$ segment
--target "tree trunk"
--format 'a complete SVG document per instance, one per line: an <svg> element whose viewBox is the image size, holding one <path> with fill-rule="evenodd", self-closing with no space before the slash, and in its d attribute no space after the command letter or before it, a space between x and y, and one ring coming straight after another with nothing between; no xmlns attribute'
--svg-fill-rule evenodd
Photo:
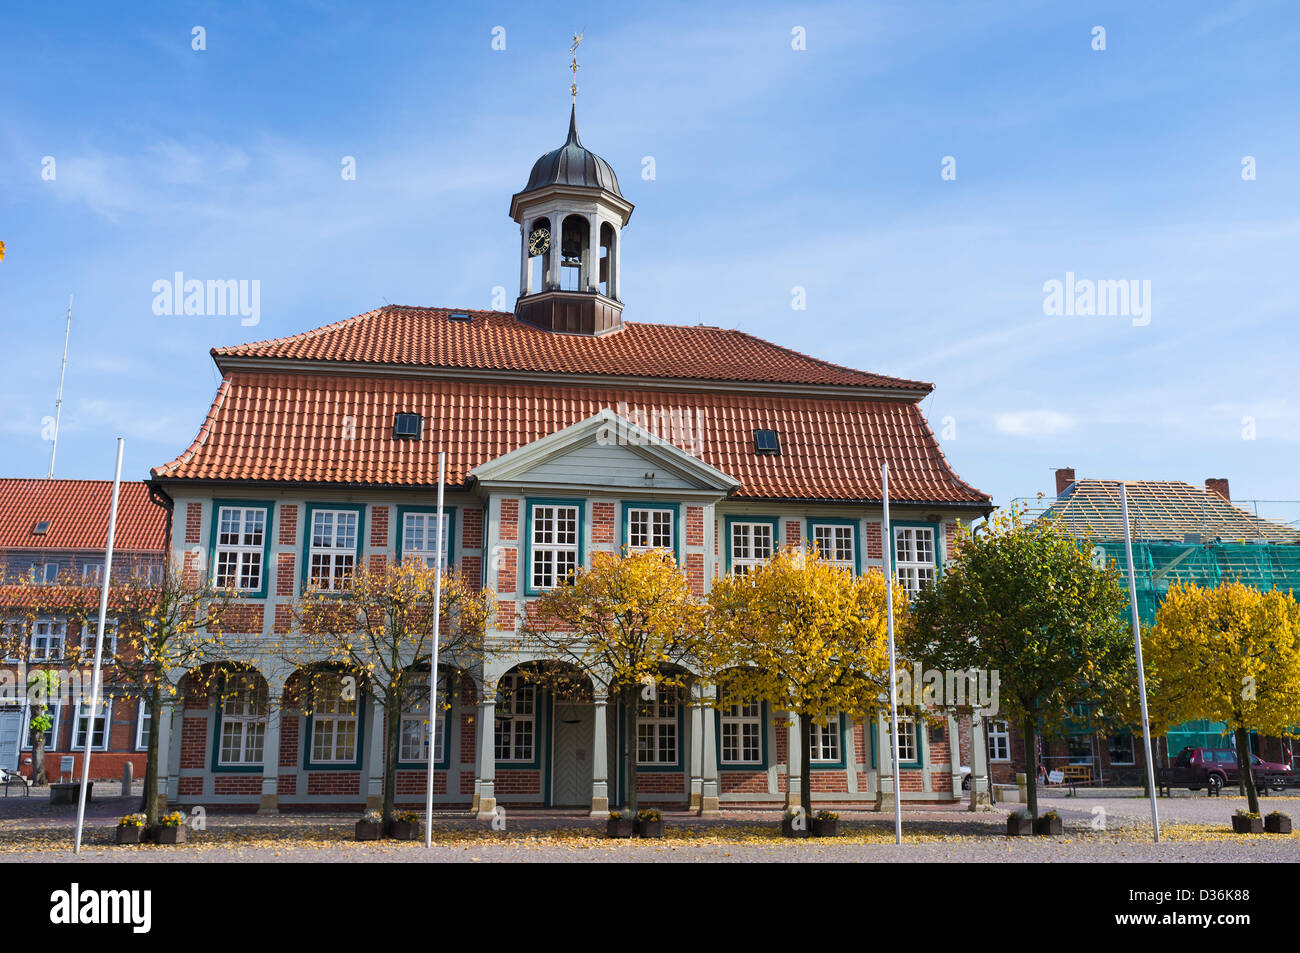
<svg viewBox="0 0 1300 953"><path fill-rule="evenodd" d="M982 719L984 735L987 783L987 787L990 807L998 802L995 795L991 751L991 719L986 717ZM1010 756L1010 749L1007 754Z"/></svg>
<svg viewBox="0 0 1300 953"><path fill-rule="evenodd" d="M975 727L975 720L973 714L970 721L971 729L969 734L970 738L970 788L968 800L968 811L973 812L978 811L978 789L979 785L975 755L976 748L974 735ZM958 738L958 760L960 760L959 755L960 743ZM986 766L988 761L986 748Z"/></svg>
<svg viewBox="0 0 1300 953"><path fill-rule="evenodd" d="M1258 792L1255 784L1250 757L1248 733L1244 727L1238 726L1235 730L1236 749L1239 777L1240 782L1248 802L1248 812L1257 814L1260 812Z"/></svg>
<svg viewBox="0 0 1300 953"><path fill-rule="evenodd" d="M801 757L800 774L801 778L800 803L804 813L805 821L810 825L812 817L811 779L810 775L812 744L812 725L810 716L800 716L800 745ZM897 796L898 782L895 778L895 796Z"/></svg>
<svg viewBox="0 0 1300 953"><path fill-rule="evenodd" d="M48 779L45 764L45 733L31 730L30 737L33 754L33 784L43 785L48 783ZM41 706L40 714L45 714L45 707Z"/></svg>
<svg viewBox="0 0 1300 953"><path fill-rule="evenodd" d="M156 824L160 806L157 792L159 775L158 752L158 734L162 716L161 687L156 680L149 694L150 730L146 758L146 769L144 775L142 797L142 810L145 814L149 825ZM177 703L183 705L183 701L178 695ZM173 743L179 744L181 739L173 739Z"/></svg>
<svg viewBox="0 0 1300 953"><path fill-rule="evenodd" d="M386 829L394 819L395 811L396 779L396 769L400 737L400 701L401 687L390 683L384 694L384 737L383 821ZM428 742L432 748L434 737L434 716L431 712Z"/></svg>
<svg viewBox="0 0 1300 953"><path fill-rule="evenodd" d="M637 761L636 757L637 743L637 726L638 706L637 687L633 685L624 689L624 703L627 714L627 729L624 748L626 785L625 804L630 816L635 818L637 810Z"/></svg>
<svg viewBox="0 0 1300 953"><path fill-rule="evenodd" d="M1038 816L1037 789L1037 776L1036 727L1034 718L1030 716L1025 718L1024 727L1026 782L1027 802L1026 807L1031 816L1036 820Z"/></svg>

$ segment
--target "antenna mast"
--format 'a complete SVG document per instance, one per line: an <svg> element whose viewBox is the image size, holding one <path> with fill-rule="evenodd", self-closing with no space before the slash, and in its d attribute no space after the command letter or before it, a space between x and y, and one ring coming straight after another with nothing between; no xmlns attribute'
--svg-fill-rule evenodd
<svg viewBox="0 0 1300 953"><path fill-rule="evenodd" d="M66 317L65 338L56 402L56 408L49 471L46 478L53 478L60 420L63 388L66 371L68 347L70 332L72 305L73 297L70 293Z"/></svg>

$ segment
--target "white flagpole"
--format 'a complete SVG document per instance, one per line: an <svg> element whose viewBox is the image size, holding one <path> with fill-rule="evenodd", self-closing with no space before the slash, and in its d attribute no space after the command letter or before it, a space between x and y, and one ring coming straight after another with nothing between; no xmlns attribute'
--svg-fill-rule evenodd
<svg viewBox="0 0 1300 953"><path fill-rule="evenodd" d="M1160 833L1148 712L1147 698L1139 616L1136 595L1136 588L1128 505L1125 482L1120 483L1120 495L1124 530L1128 585L1131 611L1131 622L1135 646L1139 685L1143 735L1153 830L1154 842L1159 843Z"/></svg>
<svg viewBox="0 0 1300 953"><path fill-rule="evenodd" d="M436 549L434 612L429 685L430 695L430 709L426 795L425 848L431 847L431 833L435 744L437 721L437 678L439 654L442 554L444 550L443 527L445 468L446 453L439 452L439 468L436 519Z"/></svg>
<svg viewBox="0 0 1300 953"><path fill-rule="evenodd" d="M47 478L53 478L54 472L61 412L62 396L67 363L68 348L70 337L70 328L73 297L70 293L66 319L65 338L58 389L56 396L56 412L54 422L50 463Z"/></svg>
<svg viewBox="0 0 1300 953"><path fill-rule="evenodd" d="M89 781L89 769L93 745L94 725L98 707L101 684L101 666L106 614L109 593L124 444L124 439L119 437L117 443L116 462L110 509L105 559L101 589L91 694L84 740L85 750L83 758L74 846L74 854L80 854ZM108 732L110 719L106 716L105 732Z"/></svg>
<svg viewBox="0 0 1300 953"><path fill-rule="evenodd" d="M883 504L882 555L887 597L887 625L889 660L889 688L891 723L891 746L896 844L902 844L901 807L899 765L900 759L898 726L895 640L893 610L892 564L891 560L892 534L890 523L888 484L888 462L882 464L882 500Z"/></svg>

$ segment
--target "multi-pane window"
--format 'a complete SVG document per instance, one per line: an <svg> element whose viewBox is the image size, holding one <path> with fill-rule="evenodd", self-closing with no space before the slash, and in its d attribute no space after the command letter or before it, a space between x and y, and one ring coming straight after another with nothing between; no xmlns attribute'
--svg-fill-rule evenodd
<svg viewBox="0 0 1300 953"><path fill-rule="evenodd" d="M92 749L107 749L108 725L112 701L111 697L100 700L94 715L91 739ZM91 707L88 699L77 703L75 718L73 725L72 750L84 750L86 735Z"/></svg>
<svg viewBox="0 0 1300 953"><path fill-rule="evenodd" d="M495 732L495 758L499 761L530 761L534 759L537 698L536 685L528 682L519 674L510 674L503 677L498 686Z"/></svg>
<svg viewBox="0 0 1300 953"><path fill-rule="evenodd" d="M341 762L349 763L357 760L358 701L354 682L349 680L346 684L342 675L322 676L316 688L314 709L312 715L312 761L319 763Z"/></svg>
<svg viewBox="0 0 1300 953"><path fill-rule="evenodd" d="M59 718L61 711L61 706L49 703L46 707L46 713L51 719L50 726L44 734L44 744L47 751L53 749L58 732ZM30 729L32 716L36 709L30 705L24 705L23 712L21 740L21 747L25 750L30 750L32 746L31 733Z"/></svg>
<svg viewBox="0 0 1300 953"><path fill-rule="evenodd" d="M98 585L102 583L103 579L103 563L88 563L83 565L82 570L82 578L84 583Z"/></svg>
<svg viewBox="0 0 1300 953"><path fill-rule="evenodd" d="M336 591L348 589L351 575L355 567L358 537L358 513L348 510L315 510L312 514L312 523L309 544L309 582L313 589Z"/></svg>
<svg viewBox="0 0 1300 953"><path fill-rule="evenodd" d="M922 588L933 583L936 576L935 545L934 529L927 527L895 527L895 573L900 583L910 595L919 593Z"/></svg>
<svg viewBox="0 0 1300 953"><path fill-rule="evenodd" d="M745 574L771 557L774 549L774 533L772 524L768 523L735 522L731 524L731 570L740 576Z"/></svg>
<svg viewBox="0 0 1300 953"><path fill-rule="evenodd" d="M856 564L856 554L854 534L854 527L849 525L823 524L813 525L813 541L822 558L832 563L854 569Z"/></svg>
<svg viewBox="0 0 1300 953"><path fill-rule="evenodd" d="M837 712L820 721L814 719L810 725L811 743L811 762L838 762L842 760L842 732L841 717Z"/></svg>
<svg viewBox="0 0 1300 953"><path fill-rule="evenodd" d="M576 505L547 505L537 505L532 508L531 542L531 579L533 590L552 589L577 569L578 562L578 535L579 511Z"/></svg>
<svg viewBox="0 0 1300 953"><path fill-rule="evenodd" d="M406 513L403 518L402 531L402 560L415 558L431 569L440 563L446 569L449 546L449 514L444 510L441 527L441 547L439 551L438 522L436 513Z"/></svg>
<svg viewBox="0 0 1300 953"><path fill-rule="evenodd" d="M744 702L725 696L721 699L720 710L721 744L720 754L721 764L760 764L762 759L762 735L761 704L757 702Z"/></svg>
<svg viewBox="0 0 1300 953"><path fill-rule="evenodd" d="M1113 735L1108 738L1109 759L1112 764L1131 764L1135 763L1134 752L1134 738L1130 732L1118 735Z"/></svg>
<svg viewBox="0 0 1300 953"><path fill-rule="evenodd" d="M44 584L51 585L58 581L60 566L59 562L44 562L41 580Z"/></svg>
<svg viewBox="0 0 1300 953"><path fill-rule="evenodd" d="M429 735L429 712L430 700L427 673L411 678L404 687L406 698L401 717L399 748L399 761L427 763L429 755L428 747ZM438 703L434 725L434 762L441 762L444 756L445 732L446 677L440 672L437 685Z"/></svg>
<svg viewBox="0 0 1300 953"><path fill-rule="evenodd" d="M98 624L97 619L83 623L81 631L81 645L82 661L93 661L98 631ZM104 627L103 646L103 657L108 660L114 656L116 648L116 625L114 621L106 619Z"/></svg>
<svg viewBox="0 0 1300 953"><path fill-rule="evenodd" d="M243 591L259 591L263 588L264 569L263 565L267 510L261 507L222 506L218 509L214 583L219 588Z"/></svg>
<svg viewBox="0 0 1300 953"><path fill-rule="evenodd" d="M678 696L675 690L661 691L652 699L639 699L637 721L637 763L644 765L672 765L678 762Z"/></svg>
<svg viewBox="0 0 1300 953"><path fill-rule="evenodd" d="M23 636L24 628L22 624L14 620L6 620L0 628L0 639L3 639L3 656L5 661L14 662L19 661L23 653Z"/></svg>
<svg viewBox="0 0 1300 953"><path fill-rule="evenodd" d="M145 750L149 747L152 723L152 716L149 705L145 698L138 701L136 741L136 749Z"/></svg>
<svg viewBox="0 0 1300 953"><path fill-rule="evenodd" d="M221 699L221 731L218 763L224 765L257 765L262 763L265 742L268 696L266 684L253 673L241 673L228 674Z"/></svg>
<svg viewBox="0 0 1300 953"><path fill-rule="evenodd" d="M994 761L1010 761L1010 735L1008 722L1002 721L992 721L989 726L988 736L989 746L989 760Z"/></svg>
<svg viewBox="0 0 1300 953"><path fill-rule="evenodd" d="M37 661L59 659L63 657L64 643L66 631L65 622L46 620L35 622L32 631L30 660Z"/></svg>
<svg viewBox="0 0 1300 953"><path fill-rule="evenodd" d="M898 728L899 764L915 763L919 761L917 729L914 717L899 715L897 719Z"/></svg>
<svg viewBox="0 0 1300 953"><path fill-rule="evenodd" d="M627 511L627 548L632 551L643 551L653 549L674 550L674 513L670 510L642 508L632 508Z"/></svg>

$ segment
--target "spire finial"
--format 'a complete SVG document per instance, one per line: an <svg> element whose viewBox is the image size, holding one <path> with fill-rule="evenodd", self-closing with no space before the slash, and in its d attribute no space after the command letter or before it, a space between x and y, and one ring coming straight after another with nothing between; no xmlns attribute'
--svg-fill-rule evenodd
<svg viewBox="0 0 1300 953"><path fill-rule="evenodd" d="M573 81L571 85L571 94L576 108L576 96L578 91L578 87L576 83L576 76L579 66L576 56L577 49L584 37L584 32L578 32L574 34L570 51L572 58L570 68L573 74Z"/></svg>

